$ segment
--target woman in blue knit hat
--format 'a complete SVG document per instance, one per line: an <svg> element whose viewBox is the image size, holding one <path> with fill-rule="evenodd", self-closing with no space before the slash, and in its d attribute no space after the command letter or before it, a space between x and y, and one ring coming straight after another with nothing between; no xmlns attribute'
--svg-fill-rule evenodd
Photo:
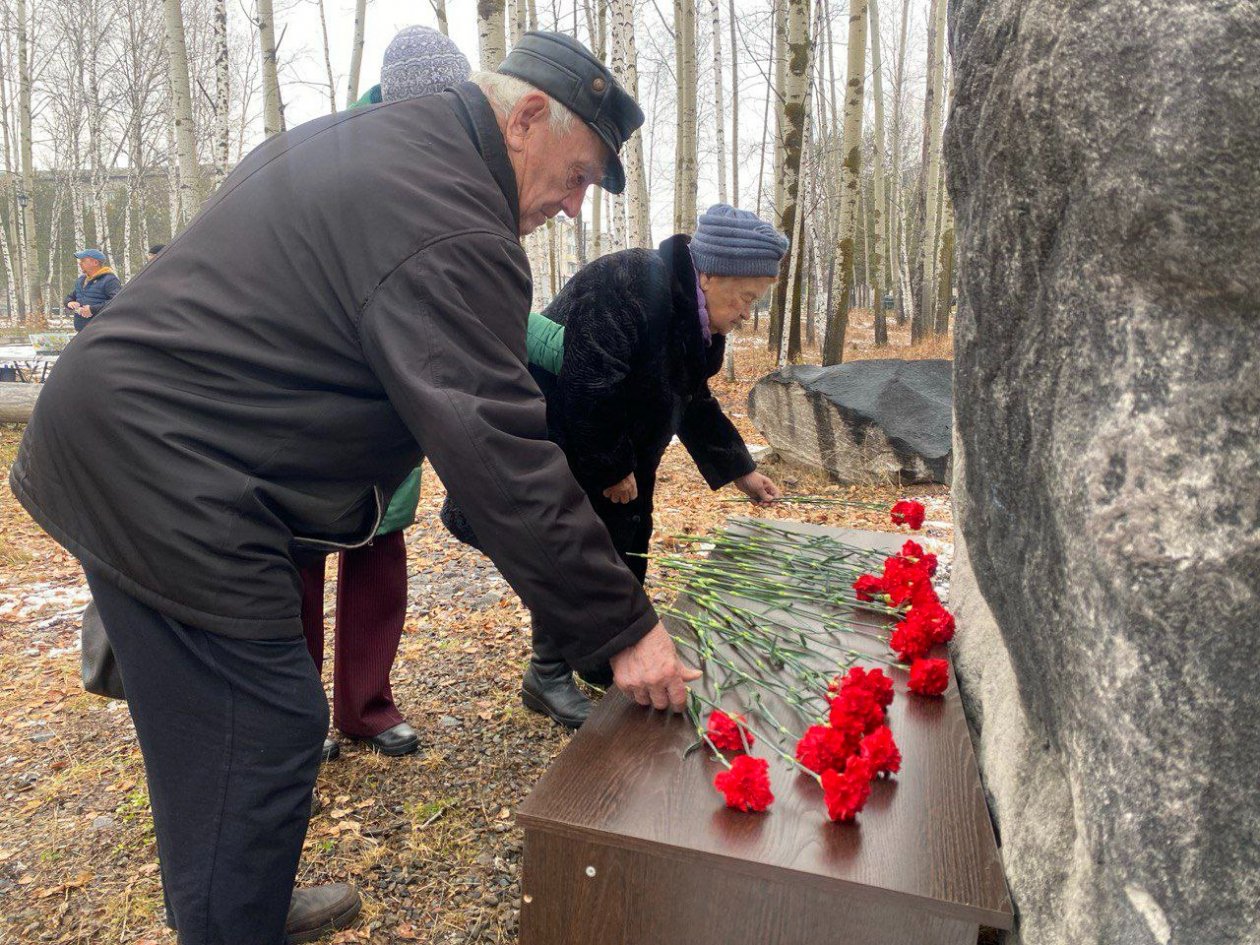
<svg viewBox="0 0 1260 945"><path fill-rule="evenodd" d="M645 579L657 469L671 440L677 434L712 490L733 484L757 503L771 502L781 494L772 480L758 472L743 440L708 388L708 379L721 370L726 336L748 319L753 305L776 280L788 240L754 214L718 203L700 217L694 236L678 235L666 239L657 250L635 249L609 254L585 266L565 286L542 315L530 318L530 368L546 397L549 437L564 449L571 470L608 529L615 547L640 582ZM537 622L534 628L534 654L521 686L525 706L577 729L590 712L590 700L575 686L571 670ZM476 542L462 515L449 501L441 513L449 529L464 541ZM589 680L605 686L612 680L587 675Z"/></svg>

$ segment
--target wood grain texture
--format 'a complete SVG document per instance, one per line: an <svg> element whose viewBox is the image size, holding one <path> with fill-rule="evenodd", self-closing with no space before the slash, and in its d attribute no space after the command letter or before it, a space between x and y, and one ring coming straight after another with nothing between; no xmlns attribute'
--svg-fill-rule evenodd
<svg viewBox="0 0 1260 945"><path fill-rule="evenodd" d="M796 884L787 877L772 881L722 869L698 869L687 863L615 846L527 830L520 945L822 945L975 945L979 931L976 923L901 907L892 901L858 902L813 886Z"/></svg>
<svg viewBox="0 0 1260 945"><path fill-rule="evenodd" d="M943 699L929 699L905 693L906 672L883 666L897 682L898 692L888 720L903 754L902 770L895 779L878 781L856 824L842 825L828 822L818 784L762 749L753 753L769 759L776 804L764 815L748 815L726 809L711 782L721 765L700 751L682 755L695 738L687 719L641 708L617 692L610 692L522 805L517 818L527 831L526 889L531 888L530 845L545 835L571 843L584 841L685 866L684 874L738 876L741 882L768 883L815 892L861 908L893 906L920 914L1007 929L1012 927L1012 910L955 681ZM905 538L895 534L792 525L801 530L892 553ZM877 642L844 633L836 649L887 656L887 649ZM803 624L812 622L808 612L779 616ZM879 625L879 620L867 612L859 619ZM631 898L626 906L632 913L642 907ZM884 665L864 658L863 665Z"/></svg>

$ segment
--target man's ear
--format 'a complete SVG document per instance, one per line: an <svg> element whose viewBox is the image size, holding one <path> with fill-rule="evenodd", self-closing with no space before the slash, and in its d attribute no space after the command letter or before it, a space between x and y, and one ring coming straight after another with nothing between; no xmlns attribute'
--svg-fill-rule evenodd
<svg viewBox="0 0 1260 945"><path fill-rule="evenodd" d="M539 91L532 91L521 98L508 117L505 130L505 140L510 150L521 150L529 134L549 119L549 101L546 95Z"/></svg>

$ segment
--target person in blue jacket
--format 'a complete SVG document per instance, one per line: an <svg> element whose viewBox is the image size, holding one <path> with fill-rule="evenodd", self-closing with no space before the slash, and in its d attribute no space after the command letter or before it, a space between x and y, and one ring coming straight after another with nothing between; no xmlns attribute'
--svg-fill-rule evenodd
<svg viewBox="0 0 1260 945"><path fill-rule="evenodd" d="M101 314L109 303L120 291L122 283L109 265L106 255L101 250L89 248L75 253L81 274L77 279L74 287L64 300L65 307L73 313L75 332L81 331L92 318Z"/></svg>

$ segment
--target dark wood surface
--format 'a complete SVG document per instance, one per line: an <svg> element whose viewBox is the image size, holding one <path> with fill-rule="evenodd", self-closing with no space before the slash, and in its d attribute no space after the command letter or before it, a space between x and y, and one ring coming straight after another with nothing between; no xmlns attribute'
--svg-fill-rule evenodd
<svg viewBox="0 0 1260 945"><path fill-rule="evenodd" d="M620 849L687 865L678 874L682 883L690 870L717 871L751 882L780 884L840 898L851 905L895 906L938 917L1006 929L1012 926L1012 909L954 679L945 698L931 699L905 693L906 672L884 666L899 686L888 720L903 754L902 770L894 780L880 780L855 825L829 823L818 784L758 747L753 754L768 758L776 802L766 814L746 814L726 809L711 783L720 766L701 751L682 755L696 737L686 718L641 708L612 690L521 806L517 818L527 831L525 894L543 880L530 870L543 834ZM894 552L906 536L888 533L830 529L792 523L803 532L828 534L852 544ZM845 634L840 646L870 654L887 655L880 643ZM565 939L523 937L523 941L553 942ZM794 613L791 618L809 624L809 617Z"/></svg>
<svg viewBox="0 0 1260 945"><path fill-rule="evenodd" d="M977 945L977 924L920 910L901 908L890 901L865 905L815 886L795 883L789 873L774 881L732 871L693 868L690 863L626 848L526 830L525 877L520 936L521 945L842 945Z"/></svg>

